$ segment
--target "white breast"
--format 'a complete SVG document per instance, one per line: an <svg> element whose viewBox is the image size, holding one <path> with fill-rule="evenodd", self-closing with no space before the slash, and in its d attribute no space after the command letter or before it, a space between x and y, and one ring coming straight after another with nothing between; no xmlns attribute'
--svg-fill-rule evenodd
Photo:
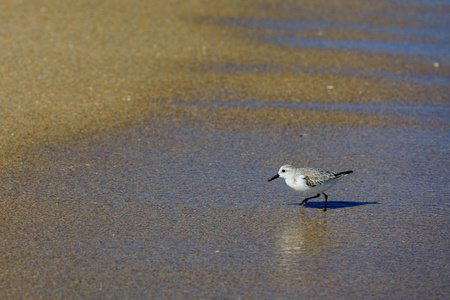
<svg viewBox="0 0 450 300"><path fill-rule="evenodd" d="M299 176L294 176L285 179L287 185L293 189L299 192L306 192L306 193L311 191L311 189L306 183L306 181L303 174Z"/></svg>
<svg viewBox="0 0 450 300"><path fill-rule="evenodd" d="M319 193L323 192L327 190L336 183L337 180L333 180L333 179L320 185L312 186L308 186L304 175L297 175L299 176L294 176L285 179L287 185L298 192L303 193Z"/></svg>

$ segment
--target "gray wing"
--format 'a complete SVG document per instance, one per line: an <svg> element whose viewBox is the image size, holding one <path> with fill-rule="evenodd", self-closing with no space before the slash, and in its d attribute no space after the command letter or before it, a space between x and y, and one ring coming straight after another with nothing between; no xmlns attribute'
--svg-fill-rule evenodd
<svg viewBox="0 0 450 300"><path fill-rule="evenodd" d="M304 175L306 182L307 185L311 187L319 186L324 184L327 182L336 178L335 174L332 172L319 169L305 168L299 169L299 171Z"/></svg>

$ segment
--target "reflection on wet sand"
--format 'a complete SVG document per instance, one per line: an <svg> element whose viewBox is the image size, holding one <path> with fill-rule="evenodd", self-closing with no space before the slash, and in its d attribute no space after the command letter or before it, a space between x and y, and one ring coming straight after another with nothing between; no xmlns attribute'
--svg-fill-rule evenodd
<svg viewBox="0 0 450 300"><path fill-rule="evenodd" d="M301 266L306 257L310 258L315 256L319 257L322 256L331 245L330 233L327 224L327 213L317 212L309 212L304 209L299 209L299 215L298 220L288 222L282 225L283 228L280 233L277 240L277 244L280 255L280 259L279 263L282 268L290 270L291 269L295 269Z"/></svg>

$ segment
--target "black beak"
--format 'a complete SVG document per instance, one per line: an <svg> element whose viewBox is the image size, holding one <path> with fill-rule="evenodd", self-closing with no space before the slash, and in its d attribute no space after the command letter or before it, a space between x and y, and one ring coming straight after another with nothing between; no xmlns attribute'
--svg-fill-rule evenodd
<svg viewBox="0 0 450 300"><path fill-rule="evenodd" d="M268 180L269 182L273 180L278 178L279 176L279 174L276 174L275 176Z"/></svg>

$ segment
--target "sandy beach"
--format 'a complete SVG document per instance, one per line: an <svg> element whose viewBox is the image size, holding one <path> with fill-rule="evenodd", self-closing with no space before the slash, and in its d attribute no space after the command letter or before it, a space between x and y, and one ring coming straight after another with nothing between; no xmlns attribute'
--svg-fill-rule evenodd
<svg viewBox="0 0 450 300"><path fill-rule="evenodd" d="M449 3L404 1L201 1L76 1L20 1L0 2L1 75L0 96L0 299L203 298L424 299L445 299L449 292L448 189L450 108L448 83L450 76L449 36L447 32ZM329 191L328 212L323 213L323 198L310 202L304 207L290 204L303 200L281 181L267 182L284 163L342 171L355 170Z"/></svg>

